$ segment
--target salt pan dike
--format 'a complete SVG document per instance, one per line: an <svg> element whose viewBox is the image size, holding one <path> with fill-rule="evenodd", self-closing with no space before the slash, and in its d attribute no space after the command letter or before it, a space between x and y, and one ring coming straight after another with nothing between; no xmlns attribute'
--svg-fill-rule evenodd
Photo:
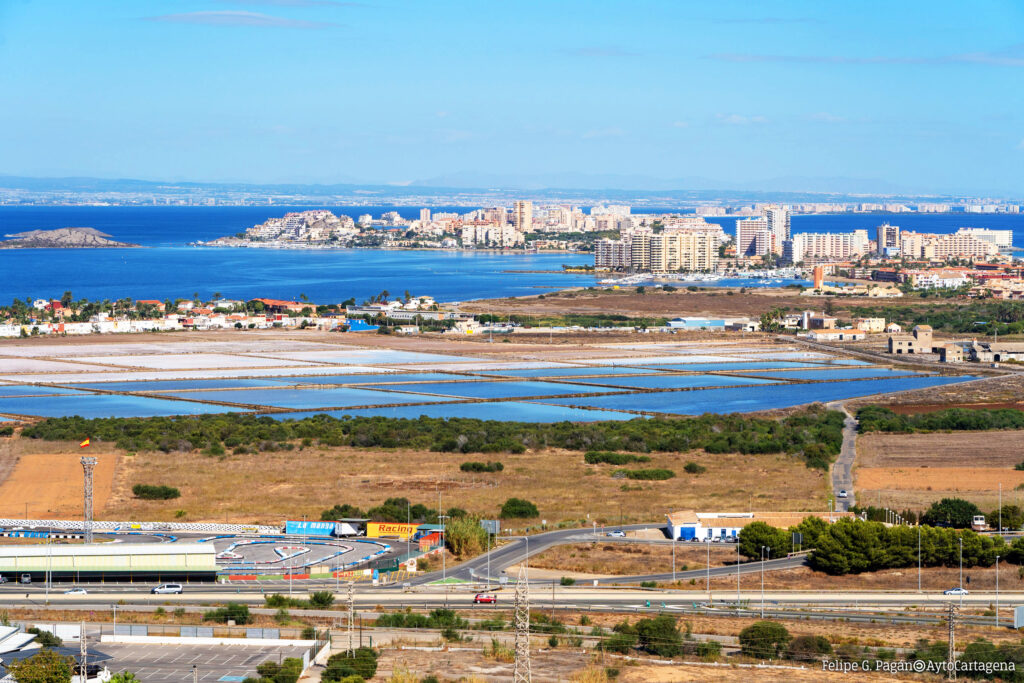
<svg viewBox="0 0 1024 683"><path fill-rule="evenodd" d="M260 414L279 419L299 419L323 412L332 416L453 417L542 422L620 420L640 417L757 411L930 387L977 379L969 375L938 374L888 366L806 349L794 344L744 342L610 344L533 346L517 345L505 351L500 344L407 340L389 341L349 335L297 339L267 334L199 342L169 340L130 342L7 345L0 348L0 415L12 420L79 415L86 418L197 415L231 412Z"/></svg>

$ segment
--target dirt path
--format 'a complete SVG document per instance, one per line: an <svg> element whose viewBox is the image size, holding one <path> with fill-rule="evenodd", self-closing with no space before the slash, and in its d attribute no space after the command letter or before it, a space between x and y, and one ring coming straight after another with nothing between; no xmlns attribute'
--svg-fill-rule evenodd
<svg viewBox="0 0 1024 683"><path fill-rule="evenodd" d="M15 437L0 437L0 485L8 479L15 467L18 461L18 457L14 446L16 442Z"/></svg>

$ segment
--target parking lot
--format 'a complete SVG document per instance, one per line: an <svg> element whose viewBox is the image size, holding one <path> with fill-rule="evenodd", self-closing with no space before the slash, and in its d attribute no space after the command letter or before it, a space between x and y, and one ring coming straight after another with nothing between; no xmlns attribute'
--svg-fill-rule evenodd
<svg viewBox="0 0 1024 683"><path fill-rule="evenodd" d="M94 646L96 650L110 655L112 659L106 663L113 673L128 671L134 673L140 680L149 683L159 681L182 683L192 681L193 664L197 669L199 681L241 682L246 676L256 676L256 666L266 661L282 661L289 656L301 658L306 648L291 646L261 646L247 645L242 638L237 641L219 645L178 645L99 643Z"/></svg>

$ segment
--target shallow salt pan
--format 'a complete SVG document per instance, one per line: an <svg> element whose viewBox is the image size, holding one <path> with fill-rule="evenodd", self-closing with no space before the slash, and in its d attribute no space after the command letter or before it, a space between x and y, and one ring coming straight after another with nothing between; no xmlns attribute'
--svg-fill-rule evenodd
<svg viewBox="0 0 1024 683"><path fill-rule="evenodd" d="M139 367L157 369L210 369L264 367L295 365L310 365L302 361L290 360L281 360L269 358L212 353L184 353L172 355L82 356L81 360L126 367Z"/></svg>
<svg viewBox="0 0 1024 683"><path fill-rule="evenodd" d="M146 381L153 380L192 380L234 378L238 377L251 378L300 375L308 376L336 374L342 368L329 366L311 366L296 368L268 368L205 370L131 371L115 371L94 373L31 375L31 381L38 382L72 384L91 382ZM361 366L344 366L345 373L391 373L392 369ZM0 380L25 381L26 375L0 375Z"/></svg>

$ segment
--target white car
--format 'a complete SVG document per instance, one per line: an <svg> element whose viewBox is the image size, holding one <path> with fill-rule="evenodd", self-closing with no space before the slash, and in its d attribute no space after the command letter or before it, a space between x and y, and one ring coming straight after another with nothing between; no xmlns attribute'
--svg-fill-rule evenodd
<svg viewBox="0 0 1024 683"><path fill-rule="evenodd" d="M847 490L840 490L838 494L838 498L844 498L842 499L848 498L848 494Z"/></svg>
<svg viewBox="0 0 1024 683"><path fill-rule="evenodd" d="M88 591L84 588L80 587L74 587L64 591L64 594L71 595L86 595Z"/></svg>
<svg viewBox="0 0 1024 683"><path fill-rule="evenodd" d="M614 537L619 538L626 537L626 533L621 530L614 530L606 533L606 537Z"/></svg>
<svg viewBox="0 0 1024 683"><path fill-rule="evenodd" d="M966 589L957 587L950 589L946 590L942 593L945 595L968 595L969 591Z"/></svg>
<svg viewBox="0 0 1024 683"><path fill-rule="evenodd" d="M183 588L181 584L173 583L167 583L165 584L161 584L151 589L151 594L180 594L183 592Z"/></svg>

